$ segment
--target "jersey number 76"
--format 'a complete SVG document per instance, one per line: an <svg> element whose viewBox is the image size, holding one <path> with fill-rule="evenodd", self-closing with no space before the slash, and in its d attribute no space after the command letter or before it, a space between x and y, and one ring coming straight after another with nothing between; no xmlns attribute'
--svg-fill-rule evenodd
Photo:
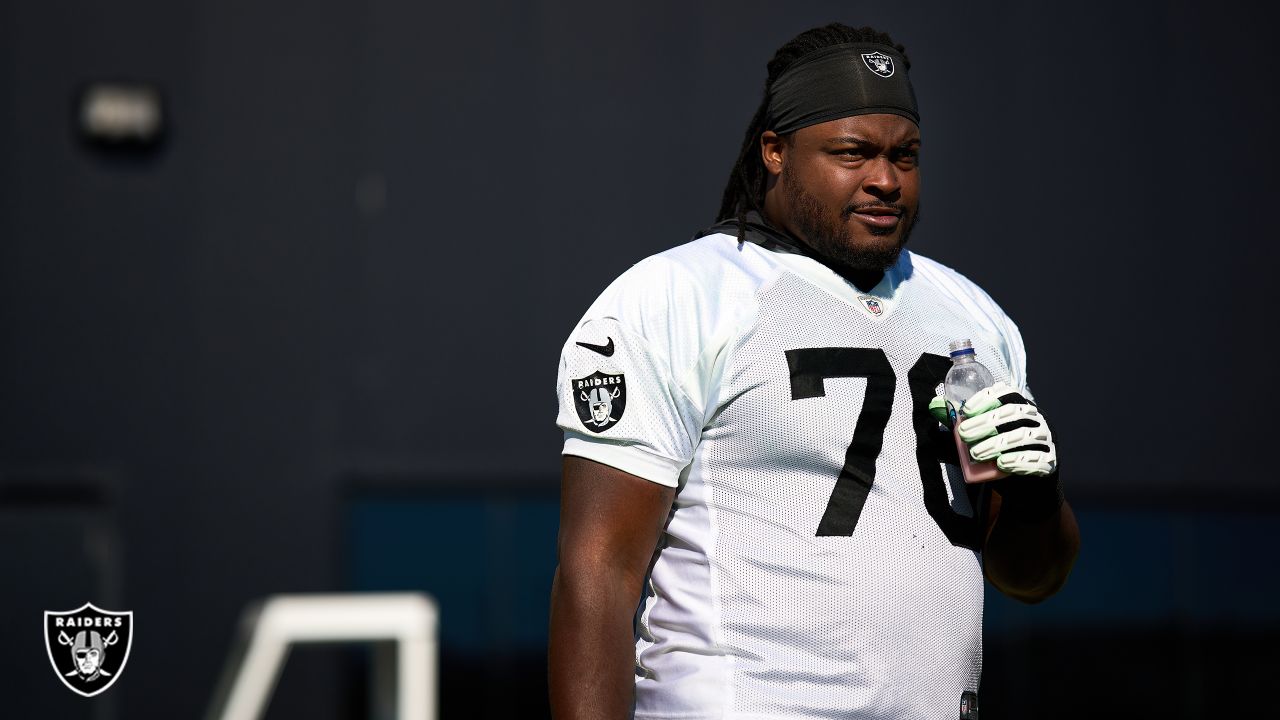
<svg viewBox="0 0 1280 720"><path fill-rule="evenodd" d="M867 379L867 391L842 468L816 532L816 536L852 536L876 476L876 460L882 449L884 433L890 419L897 378L884 350L876 348L794 348L785 352L790 372L791 399L795 400L825 396L824 380L828 378L862 377ZM953 545L979 550L981 522L977 510L980 487L966 486L975 515L970 517L955 513L948 500L946 483L939 463L958 463L954 443L929 412L927 406L952 363L944 356L924 353L908 372L917 459L925 508Z"/></svg>

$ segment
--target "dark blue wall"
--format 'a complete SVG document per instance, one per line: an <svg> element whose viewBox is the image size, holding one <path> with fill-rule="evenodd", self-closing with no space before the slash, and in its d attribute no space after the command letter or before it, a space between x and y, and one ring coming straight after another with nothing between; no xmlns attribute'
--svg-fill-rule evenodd
<svg viewBox="0 0 1280 720"><path fill-rule="evenodd" d="M615 7L600 3L216 2L0 2L0 484L104 487L121 576L95 580L110 603L137 612L139 635L127 678L109 692L119 717L196 717L208 699L241 606L271 592L343 589L342 478L394 474L475 482L516 476L552 492L559 459L552 387L558 348L581 312L612 277L642 257L682 241L710 221L773 49L803 28L832 20L882 26L908 46L924 117L925 220L912 244L980 282L1021 325L1031 354L1031 383L1061 439L1069 496L1130 502L1227 496L1251 505L1276 501L1267 406L1275 321L1268 301L1278 254L1273 217L1277 60L1271 30L1240 3L1023 3L667 2ZM69 122L73 91L85 81L125 77L157 82L167 94L173 130L161 155L138 163L94 156L76 141ZM24 607L73 608L87 599L65 586L53 543L48 554L22 558L27 575L4 586ZM339 717L341 683L295 682L287 671L277 714ZM5 653L40 654L37 619L0 614ZM298 657L306 678L338 677L342 661L323 655ZM16 499L4 512L31 517Z"/></svg>

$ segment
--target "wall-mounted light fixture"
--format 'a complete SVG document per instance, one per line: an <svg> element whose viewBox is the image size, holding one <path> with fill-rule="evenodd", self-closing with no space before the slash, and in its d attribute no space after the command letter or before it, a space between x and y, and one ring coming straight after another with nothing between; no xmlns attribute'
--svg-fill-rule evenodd
<svg viewBox="0 0 1280 720"><path fill-rule="evenodd" d="M113 154L150 154L159 147L166 134L167 121L163 96L159 88L152 84L136 82L91 82L80 91L76 108L76 121L80 138L93 148Z"/></svg>

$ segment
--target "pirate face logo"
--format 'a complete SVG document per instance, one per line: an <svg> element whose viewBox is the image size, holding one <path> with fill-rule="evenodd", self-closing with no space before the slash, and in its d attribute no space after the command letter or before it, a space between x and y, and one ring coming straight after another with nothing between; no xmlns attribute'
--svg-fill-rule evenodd
<svg viewBox="0 0 1280 720"><path fill-rule="evenodd" d="M125 666L131 646L132 628L132 612L105 611L87 603L77 610L61 612L45 611L45 638L50 660L58 676L69 689L86 697L92 697L104 691L114 683Z"/></svg>
<svg viewBox="0 0 1280 720"><path fill-rule="evenodd" d="M599 427L617 421L612 416L612 400L618 397L620 391L615 388L610 392L600 388L595 388L589 394L583 393L582 399L588 402L592 418L587 421Z"/></svg>
<svg viewBox="0 0 1280 720"><path fill-rule="evenodd" d="M101 664L103 659L103 652L106 646L117 644L119 635L114 631L104 640L100 633L96 631L79 631L71 645L74 660L79 676L86 681L96 680L102 676ZM64 631L59 637L60 642L67 644L67 637Z"/></svg>
<svg viewBox="0 0 1280 720"><path fill-rule="evenodd" d="M575 408L581 421L586 429L598 433L605 431L617 423L622 417L626 402L625 378L622 373L608 374L598 371L584 378L571 380L571 391L574 395Z"/></svg>
<svg viewBox="0 0 1280 720"><path fill-rule="evenodd" d="M892 58L886 54L878 52L867 53L861 54L864 63L872 72L881 77L886 78L891 77L894 72L894 67Z"/></svg>

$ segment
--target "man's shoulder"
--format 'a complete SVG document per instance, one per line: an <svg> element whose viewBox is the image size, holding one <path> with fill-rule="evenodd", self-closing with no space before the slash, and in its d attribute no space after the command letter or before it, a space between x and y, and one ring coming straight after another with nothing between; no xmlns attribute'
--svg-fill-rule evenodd
<svg viewBox="0 0 1280 720"><path fill-rule="evenodd" d="M759 265L756 254L751 251L756 247L750 243L740 243L736 237L722 233L713 233L696 237L689 241L661 252L651 257L680 267L693 274L712 275L725 275L748 270L754 265Z"/></svg>
<svg viewBox="0 0 1280 720"><path fill-rule="evenodd" d="M957 270L939 261L910 250L903 250L913 275L918 273L930 282L946 282L981 291L980 287L973 281Z"/></svg>
<svg viewBox="0 0 1280 720"><path fill-rule="evenodd" d="M766 281L775 270L751 248L742 248L733 236L707 235L644 258L616 278L598 297L580 321L580 325L593 319L609 318L647 338L669 338L672 332L718 336L746 320L754 310L753 299L761 283Z"/></svg>
<svg viewBox="0 0 1280 720"><path fill-rule="evenodd" d="M913 253L907 258L911 271L911 281L928 283L939 293L947 297L968 315L1001 339L1005 345L1008 359L1016 383L1025 388L1025 351L1020 331L1014 322L987 292L976 283L956 270L937 261Z"/></svg>
<svg viewBox="0 0 1280 720"><path fill-rule="evenodd" d="M940 291L958 300L975 303L987 310L1002 313L998 305L986 291L974 281L955 269L938 261L911 251L904 251L905 260L914 281L928 283Z"/></svg>
<svg viewBox="0 0 1280 720"><path fill-rule="evenodd" d="M776 265L760 254L755 246L738 242L734 237L718 233L702 236L647 257L637 263L622 274L611 289L619 292L649 296L679 297L682 292L705 296L715 296L742 286L758 285L776 271Z"/></svg>

